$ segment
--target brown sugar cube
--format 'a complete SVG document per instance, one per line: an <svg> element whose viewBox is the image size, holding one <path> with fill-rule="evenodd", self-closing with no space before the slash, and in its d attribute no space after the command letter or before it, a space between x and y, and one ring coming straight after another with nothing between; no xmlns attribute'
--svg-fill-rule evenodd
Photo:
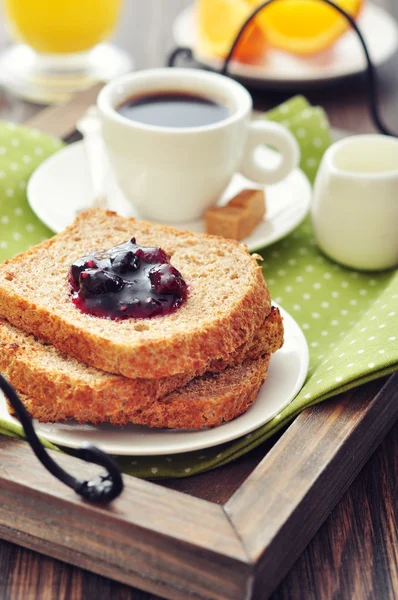
<svg viewBox="0 0 398 600"><path fill-rule="evenodd" d="M232 239L240 240L250 235L254 229L263 219L266 208L264 190L259 190L248 189L242 191L224 206L211 208L205 213L206 232L210 234Z"/></svg>
<svg viewBox="0 0 398 600"><path fill-rule="evenodd" d="M240 240L247 236L244 220L245 222L245 210L239 207L223 206L208 209L205 214L206 233L236 240Z"/></svg>
<svg viewBox="0 0 398 600"><path fill-rule="evenodd" d="M257 225L262 222L266 210L265 195L263 190L250 189L242 190L242 191L229 201L228 206L235 207L239 207L245 211L244 223L241 230L245 232L244 238L250 235Z"/></svg>
<svg viewBox="0 0 398 600"><path fill-rule="evenodd" d="M228 205L231 206L245 208L252 218L255 225L259 224L262 221L266 211L266 203L264 190L256 189L246 189L242 191L229 201Z"/></svg>

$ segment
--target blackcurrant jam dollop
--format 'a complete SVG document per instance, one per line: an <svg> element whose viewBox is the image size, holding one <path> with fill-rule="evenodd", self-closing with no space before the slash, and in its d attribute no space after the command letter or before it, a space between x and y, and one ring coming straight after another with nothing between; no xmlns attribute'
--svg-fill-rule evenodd
<svg viewBox="0 0 398 600"><path fill-rule="evenodd" d="M107 250L96 251L76 260L71 266L69 274L69 282L72 289L72 301L81 311L95 316L117 320L129 318L146 318L173 313L187 298L187 285L181 274L170 262L170 256L160 248L139 246L134 237L130 241Z"/></svg>

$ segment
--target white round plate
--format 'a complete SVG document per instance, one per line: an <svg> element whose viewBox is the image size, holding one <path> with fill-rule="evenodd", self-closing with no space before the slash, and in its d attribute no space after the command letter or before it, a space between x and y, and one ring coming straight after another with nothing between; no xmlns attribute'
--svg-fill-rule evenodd
<svg viewBox="0 0 398 600"><path fill-rule="evenodd" d="M88 202L93 198L93 194L85 150L82 142L78 142L61 150L42 163L29 180L27 191L28 200L32 209L42 222L57 234L72 223L78 211L88 206ZM267 212L264 221L257 226L251 235L243 240L251 251L270 245L288 234L300 224L308 212L312 193L310 184L305 174L297 168L284 181L266 188ZM125 216L140 217L126 200L112 177L108 167L107 188L107 195L109 202L109 208ZM225 203L238 192L246 187L258 187L238 173L233 178L221 201ZM279 160L278 153L265 147L257 150L257 160L271 166ZM205 231L204 219L171 225L179 229L190 230L198 233Z"/></svg>
<svg viewBox="0 0 398 600"><path fill-rule="evenodd" d="M230 69L231 74L253 85L264 87L285 87L300 84L301 87L314 85L359 73L365 70L366 63L362 48L354 31L347 31L329 51L314 57L301 58L281 51L271 49L255 64L246 64L235 61L231 62ZM376 65L380 65L390 58L398 48L398 27L394 18L385 11L368 1L358 19L358 25L368 45L371 57ZM194 6L189 6L175 20L173 28L174 39L179 46L195 48L197 39ZM216 69L221 67L223 61L195 50L195 57L202 63Z"/></svg>
<svg viewBox="0 0 398 600"><path fill-rule="evenodd" d="M152 429L142 426L129 425L123 428L107 425L95 426L72 423L58 424L35 424L36 432L55 444L75 449L84 443L93 444L113 455L149 456L189 452L228 442L249 433L263 425L280 413L293 399L302 387L308 371L309 353L305 337L298 325L290 315L281 309L285 330L285 341L283 347L272 356L267 377L259 392L256 402L247 412L234 420L213 429L190 431L182 430ZM19 422L8 414L4 397L0 391L0 418L13 423Z"/></svg>

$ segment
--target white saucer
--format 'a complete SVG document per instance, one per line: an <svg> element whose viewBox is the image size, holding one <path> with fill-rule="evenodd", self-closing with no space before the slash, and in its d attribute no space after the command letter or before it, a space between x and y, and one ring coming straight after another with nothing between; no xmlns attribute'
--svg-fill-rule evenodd
<svg viewBox="0 0 398 600"><path fill-rule="evenodd" d="M244 64L236 61L231 63L230 68L231 74L259 87L276 87L315 86L329 80L333 80L359 73L365 70L366 63L362 48L355 32L349 31L340 38L329 52L316 57L303 59L287 53L271 49L263 59L256 64ZM390 58L398 48L398 27L394 18L385 11L371 3L367 2L358 20L358 25L368 45L371 57L376 65L380 65ZM179 46L196 48L196 32L194 6L188 6L177 18L174 23L173 30L174 39ZM216 69L221 67L222 61L196 51L195 58L204 64Z"/></svg>
<svg viewBox="0 0 398 600"><path fill-rule="evenodd" d="M27 189L28 202L35 213L56 234L72 223L78 211L87 206L93 194L85 150L82 142L78 142L61 150L42 163L30 178ZM249 237L243 240L251 252L273 243L287 235L301 223L309 209L311 198L311 187L305 174L297 168L281 183L267 187L266 193L267 201L267 214L265 219L253 232ZM140 217L126 200L109 173L107 194L109 201L109 207L122 215ZM222 200L227 201L244 187L258 187L239 174L236 174ZM258 161L265 161L270 166L278 160L278 153L264 147L258 149ZM204 219L185 223L169 224L180 229L205 232Z"/></svg>
<svg viewBox="0 0 398 600"><path fill-rule="evenodd" d="M293 399L302 387L308 371L309 353L305 337L298 325L290 315L281 309L285 330L285 341L282 349L273 355L266 380L261 388L255 404L244 414L232 421L213 429L197 431L165 430L152 429L142 426L129 425L121 429L110 425L95 426L74 424L40 424L36 422L36 431L55 444L75 449L85 442L96 445L110 454L139 456L172 454L193 451L217 445L233 440L249 433L266 423L279 414ZM19 423L13 418L8 414L4 397L0 391L0 418L13 423Z"/></svg>

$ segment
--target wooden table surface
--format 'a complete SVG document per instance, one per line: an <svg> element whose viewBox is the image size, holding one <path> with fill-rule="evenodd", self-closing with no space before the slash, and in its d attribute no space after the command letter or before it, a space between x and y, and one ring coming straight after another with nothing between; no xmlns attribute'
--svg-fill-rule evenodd
<svg viewBox="0 0 398 600"><path fill-rule="evenodd" d="M398 424L394 424L388 435L338 504L274 594L271 600L347 600L398 599ZM156 600L153 596L5 542L0 541L0 600L76 600L81 598L107 600ZM122 19L115 35L116 42L131 53L138 68L164 65L166 52L172 49L171 24L180 10L189 4L191 0L126 0ZM309 100L325 108L333 126L360 132L374 132L365 101L367 84L361 76L331 86L305 93ZM252 452L235 463L213 472L182 480L166 482L167 486L220 503L225 501L263 456L267 448L263 447ZM385 121L398 132L398 54L379 70L380 82L380 99ZM0 117L22 122L41 108L24 103L3 93L0 97ZM271 107L282 101L288 94L279 92L253 91L256 108ZM396 0L380 0L376 3L385 7L398 19L398 4ZM0 49L8 44L5 31L0 29Z"/></svg>

